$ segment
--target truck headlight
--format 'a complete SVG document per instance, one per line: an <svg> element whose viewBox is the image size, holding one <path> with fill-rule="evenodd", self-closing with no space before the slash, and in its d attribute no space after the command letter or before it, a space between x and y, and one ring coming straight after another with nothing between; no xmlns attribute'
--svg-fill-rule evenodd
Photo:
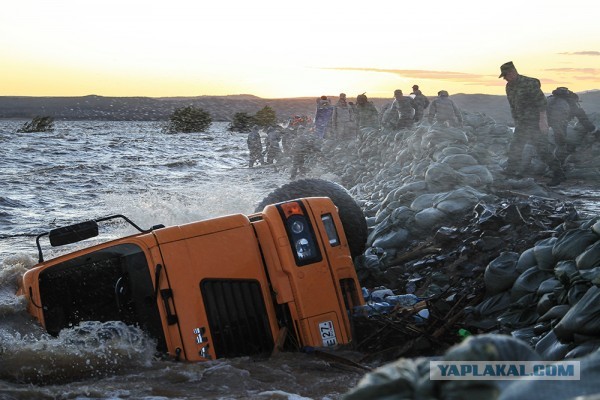
<svg viewBox="0 0 600 400"><path fill-rule="evenodd" d="M295 246L297 257L303 260L308 258L312 256L314 252L310 245L308 240L306 238L302 238L297 240Z"/></svg>
<svg viewBox="0 0 600 400"><path fill-rule="evenodd" d="M294 256L297 265L302 266L321 261L322 257L318 245L314 230L310 222L309 214L303 204L297 200L285 203L281 203L277 205L287 231L288 237Z"/></svg>
<svg viewBox="0 0 600 400"><path fill-rule="evenodd" d="M304 229L304 225L302 222L298 221L294 221L291 226L291 229L293 233L297 234L301 233Z"/></svg>

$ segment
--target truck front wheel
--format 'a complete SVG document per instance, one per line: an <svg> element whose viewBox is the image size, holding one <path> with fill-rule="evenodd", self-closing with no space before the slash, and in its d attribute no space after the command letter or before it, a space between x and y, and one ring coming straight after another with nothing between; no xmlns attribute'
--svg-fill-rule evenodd
<svg viewBox="0 0 600 400"><path fill-rule="evenodd" d="M267 205L289 200L306 197L329 197L338 209L339 214L344 230L352 257L354 258L363 253L368 235L365 215L359 205L348 191L342 186L334 182L320 179L311 179L313 178L293 181L278 188L265 197L257 206L255 212L261 212Z"/></svg>

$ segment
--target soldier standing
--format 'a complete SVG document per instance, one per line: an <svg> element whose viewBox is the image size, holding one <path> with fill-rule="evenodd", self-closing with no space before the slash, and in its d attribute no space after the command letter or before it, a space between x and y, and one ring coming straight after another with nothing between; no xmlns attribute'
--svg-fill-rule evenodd
<svg viewBox="0 0 600 400"><path fill-rule="evenodd" d="M266 162L268 164L278 163L281 158L282 154L282 150L280 145L282 137L281 132L277 128L273 127L269 127L267 132L266 149L266 153L267 157Z"/></svg>
<svg viewBox="0 0 600 400"><path fill-rule="evenodd" d="M460 111L453 101L449 97L449 93L445 90L438 91L438 97L431 104L429 111L428 120L431 125L435 122L449 126L456 127L463 127L463 122L462 115Z"/></svg>
<svg viewBox="0 0 600 400"><path fill-rule="evenodd" d="M596 128L579 104L579 99L577 94L564 87L557 87L548 98L547 112L549 125L553 130L556 147L556 156L562 165L569 154L573 149L568 145L566 140L568 123L575 117L583 129L584 133L593 133Z"/></svg>
<svg viewBox="0 0 600 400"><path fill-rule="evenodd" d="M316 152L320 152L319 139L306 128L301 128L295 141L292 148L292 164L290 178L293 181L297 176L301 176L305 175L308 169L306 165L306 158L310 155Z"/></svg>
<svg viewBox="0 0 600 400"><path fill-rule="evenodd" d="M515 128L511 142L509 146L507 163L505 171L507 175L520 176L520 172L523 151L526 144L531 144L536 150L541 159L548 165L552 172L552 180L548 183L549 187L558 185L565 177L559 161L549 149L549 141L547 136L549 131L546 108L547 100L541 89L541 85L538 79L518 74L517 70L512 61L500 65L501 73L498 77L506 80L506 92L512 116L515 123Z"/></svg>
<svg viewBox="0 0 600 400"><path fill-rule="evenodd" d="M429 106L430 102L428 98L423 94L418 85L413 85L412 87L413 91L410 95L414 95L414 101L416 106L415 110L414 121L417 123L421 121L423 117L425 109Z"/></svg>
<svg viewBox="0 0 600 400"><path fill-rule="evenodd" d="M394 99L392 103L385 106L382 113L381 123L382 127L388 130L396 130L404 128L408 128L412 126L414 122L414 117L416 106L413 99L407 96L404 96L402 90L396 89L394 92Z"/></svg>
<svg viewBox="0 0 600 400"><path fill-rule="evenodd" d="M261 165L264 164L264 160L262 152L263 150L260 135L256 126L253 126L250 131L247 138L247 143L249 151L249 167L252 168L255 162L259 162Z"/></svg>

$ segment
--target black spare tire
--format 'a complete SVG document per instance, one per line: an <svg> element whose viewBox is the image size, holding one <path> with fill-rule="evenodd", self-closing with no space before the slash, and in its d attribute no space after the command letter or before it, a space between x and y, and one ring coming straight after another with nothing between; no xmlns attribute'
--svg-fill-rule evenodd
<svg viewBox="0 0 600 400"><path fill-rule="evenodd" d="M261 212L267 205L304 197L329 197L336 206L342 223L352 257L354 258L363 253L368 235L365 215L359 205L348 191L342 186L334 182L320 179L304 179L293 181L278 188L265 197L257 206L255 212Z"/></svg>

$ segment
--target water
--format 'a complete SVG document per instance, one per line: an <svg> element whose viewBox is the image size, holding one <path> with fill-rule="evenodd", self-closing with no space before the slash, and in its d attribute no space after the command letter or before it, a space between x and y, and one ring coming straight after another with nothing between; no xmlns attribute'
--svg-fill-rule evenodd
<svg viewBox="0 0 600 400"><path fill-rule="evenodd" d="M0 121L0 363L0 399L303 399L336 399L358 382L364 372L326 362L312 355L300 353L282 353L267 359L242 358L191 364L174 362L155 358L152 341L137 329L118 323L93 323L63 331L59 337L49 337L28 316L24 299L15 295L18 277L37 262L36 235L56 227L114 214L124 214L144 229L156 224L172 225L233 213L250 213L266 193L288 181L287 177L271 168L247 169L246 135L226 132L227 123L214 123L209 132L192 134L163 134L158 122L58 121L54 131L46 133L14 133L26 121ZM109 239L133 232L131 228L111 224L99 240ZM46 260L59 254L62 250L51 249L43 237L41 241Z"/></svg>

